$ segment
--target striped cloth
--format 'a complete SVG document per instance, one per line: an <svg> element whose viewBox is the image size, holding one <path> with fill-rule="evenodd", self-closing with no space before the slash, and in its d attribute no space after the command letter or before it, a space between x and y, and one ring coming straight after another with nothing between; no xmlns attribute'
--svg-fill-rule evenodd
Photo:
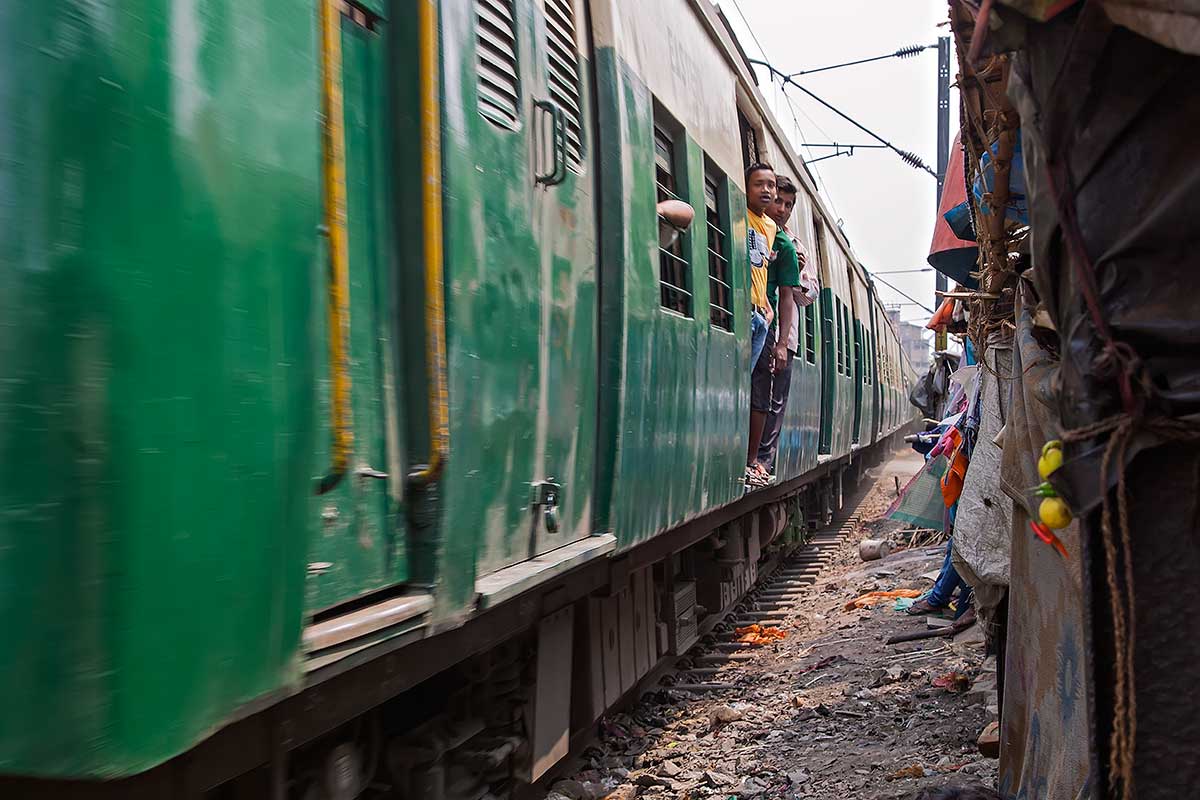
<svg viewBox="0 0 1200 800"><path fill-rule="evenodd" d="M945 530L945 507L941 491L940 480L946 470L947 464L944 455L929 460L926 465L903 489L900 496L886 512L887 518L910 523L919 527L940 530Z"/></svg>

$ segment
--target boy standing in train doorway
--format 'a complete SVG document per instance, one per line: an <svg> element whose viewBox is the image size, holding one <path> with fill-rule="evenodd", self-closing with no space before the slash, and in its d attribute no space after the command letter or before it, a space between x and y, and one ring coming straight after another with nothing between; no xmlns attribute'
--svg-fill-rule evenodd
<svg viewBox="0 0 1200 800"><path fill-rule="evenodd" d="M768 274L768 297L778 286L779 335L775 351L775 371L772 376L769 408L757 453L757 464L770 475L774 475L779 438L790 392L792 365L798 351L800 308L812 304L816 292L806 291L807 258L802 242L789 230L788 225L796 203L798 189L787 176L777 176L776 201L768 208L768 214L778 225L777 239L785 238L794 246L798 273L784 275L780 269L788 259L777 260ZM787 316L790 309L790 326L785 325L783 318ZM789 283L793 277L798 279L795 284ZM786 330L786 349L783 343Z"/></svg>
<svg viewBox="0 0 1200 800"><path fill-rule="evenodd" d="M754 163L746 171L747 231L747 249L749 261L751 284L751 328L752 350L751 366L756 364L765 344L773 313L767 298L767 273L772 251L772 246L777 230L776 223L766 214L775 197L776 180L773 168L766 163Z"/></svg>
<svg viewBox="0 0 1200 800"><path fill-rule="evenodd" d="M769 328L766 342L753 366L751 392L750 432L747 454L746 484L750 486L765 486L774 479L758 456L769 413L776 408L781 413L790 372L791 361L789 343L797 309L792 296L793 288L800 285L800 269L796 249L784 227L792 212L796 199L796 186L784 176L775 180L774 196L764 210L778 230L773 239L771 257L763 274L766 279L764 290L769 307ZM752 174L747 183L749 189L754 183Z"/></svg>
<svg viewBox="0 0 1200 800"><path fill-rule="evenodd" d="M769 164L758 162L748 166L745 175L745 185L747 208L747 248L750 276L751 322L751 366L754 371L764 349L773 315L766 293L768 266L772 255L771 250L777 231L777 225L766 213L775 199L776 183L774 170ZM748 459L744 482L748 487L765 485L756 471L752 469ZM754 428L754 415L752 410L750 429L751 452L755 452L761 432L761 425L756 436Z"/></svg>

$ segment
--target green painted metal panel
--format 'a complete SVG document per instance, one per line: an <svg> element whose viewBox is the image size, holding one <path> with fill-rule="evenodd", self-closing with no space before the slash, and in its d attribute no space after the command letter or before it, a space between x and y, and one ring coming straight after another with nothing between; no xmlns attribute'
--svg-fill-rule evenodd
<svg viewBox="0 0 1200 800"><path fill-rule="evenodd" d="M602 200L601 275L601 429L598 452L609 457L601 466L597 525L616 533L620 547L627 547L688 518L740 496L746 437L749 377L748 307L744 199L739 185L729 182L735 322L733 334L713 329L708 320L707 258L703 256L706 234L701 223L688 235L687 252L691 253L695 317L683 317L660 307L653 135L653 101L645 83L608 47L596 52ZM693 141L686 141L686 195L694 207L703 209L703 157Z"/></svg>
<svg viewBox="0 0 1200 800"><path fill-rule="evenodd" d="M479 114L473 3L442 6L444 203L451 453L442 481L440 523L443 549L439 609L459 608L472 601L475 575L506 567L591 532L596 404L596 245L590 162L555 187L535 184L534 174L548 172L551 165L544 147L549 117L532 104L547 97L543 10L532 0L513 2L521 103L520 119L510 130ZM547 530L540 515L531 516L532 484L551 478L562 485L559 533Z"/></svg>
<svg viewBox="0 0 1200 800"><path fill-rule="evenodd" d="M798 352L792 362L792 373L788 402L781 434L775 474L782 479L793 479L816 466L819 449L821 414L821 374L822 338L816 328L820 325L816 307L810 317L800 308L801 321ZM806 360L805 339L810 324L814 329L815 353L812 361Z"/></svg>
<svg viewBox="0 0 1200 800"><path fill-rule="evenodd" d="M855 317L851 317L853 358L852 362L853 406L852 442L856 444L862 443L865 438L863 434L863 385L865 368L863 330L861 322Z"/></svg>
<svg viewBox="0 0 1200 800"><path fill-rule="evenodd" d="M836 457L850 453L854 418L855 379L853 365L853 347L851 333L848 328L848 308L843 297L827 287L822 287L820 299L823 337L826 353L822 360L822 391L821 452Z"/></svg>
<svg viewBox="0 0 1200 800"><path fill-rule="evenodd" d="M840 365L837 347L836 303L832 290L827 287L822 287L819 298L822 353L820 361L821 371L821 402L820 453L829 455L832 451L834 423L836 408L837 381L840 376Z"/></svg>
<svg viewBox="0 0 1200 800"><path fill-rule="evenodd" d="M402 395L395 387L391 296L392 252L390 217L390 164L388 122L386 29L380 22L371 31L342 17L342 40L350 291L350 353L355 444L350 473L333 492L311 498L309 564L305 607L315 611L407 579L402 478L395 466L401 462L399 418L403 416ZM319 385L317 465L330 464L332 433L327 348L317 348ZM314 275L313 296L321 297L329 280L322 263ZM316 339L323 343L328 335L327 318L319 314Z"/></svg>
<svg viewBox="0 0 1200 800"><path fill-rule="evenodd" d="M538 335L540 327L541 280L536 239L530 223L532 173L529 126L508 131L483 118L478 111L476 77L474 3L442 8L445 224L446 338L448 348L451 452L441 485L443 504L441 531L446 540L443 602L465 604L473 592L475 573L518 561L528 554L530 484L534 471L534 429L537 423L536 401L539 382ZM528 12L520 16L519 64L528 66Z"/></svg>
<svg viewBox="0 0 1200 800"><path fill-rule="evenodd" d="M596 458L598 279L598 254L594 148L590 140L592 129L591 62L577 51L579 79L580 165L569 164L562 183L535 190L532 220L539 247L542 291L539 351L545 377L540 387L538 429L540 456L534 481L553 481L561 486L558 511L558 530L550 530L543 517L535 527L531 553L540 554L590 535L593 529ZM548 24L542 2L533 2L533 29L538 100L553 102L561 108L568 102L551 90L551 69L567 72L565 65L551 66L549 59L557 57L547 48ZM585 19L576 18L577 36L586 40Z"/></svg>
<svg viewBox="0 0 1200 800"><path fill-rule="evenodd" d="M48 1L0 6L0 416L0 614L6 622L0 664L0 770L45 775L110 777L142 770L194 744L240 703L279 687L290 675L301 627L308 499L315 474L313 328L322 305L313 301L311 280L320 258L315 15L274 0L212 0L206 3Z"/></svg>

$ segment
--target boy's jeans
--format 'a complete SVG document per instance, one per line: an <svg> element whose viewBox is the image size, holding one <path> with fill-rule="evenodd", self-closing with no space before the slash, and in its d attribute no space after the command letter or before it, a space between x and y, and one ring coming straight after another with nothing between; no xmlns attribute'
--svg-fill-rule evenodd
<svg viewBox="0 0 1200 800"><path fill-rule="evenodd" d="M765 317L755 308L752 312L751 325L752 353L750 364L752 371L766 343L767 335L769 329Z"/></svg>

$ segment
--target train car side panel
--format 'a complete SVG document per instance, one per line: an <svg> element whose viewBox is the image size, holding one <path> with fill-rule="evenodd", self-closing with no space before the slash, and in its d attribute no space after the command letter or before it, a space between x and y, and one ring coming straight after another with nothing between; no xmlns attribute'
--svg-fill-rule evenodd
<svg viewBox="0 0 1200 800"><path fill-rule="evenodd" d="M443 5L445 238L451 453L443 478L440 529L454 558L444 562L444 577L454 582L438 600L444 610L470 602L474 578L518 563L590 534L594 464L596 272L595 268L594 149L590 141L590 104L584 79L590 66L579 51L579 28L549 44L548 13L573 14L571 3L548 8L525 0L504 3L506 14L495 18L487 4ZM550 134L568 102L560 92L577 93L565 145ZM578 57L577 69L550 75L549 52Z"/></svg>
<svg viewBox="0 0 1200 800"><path fill-rule="evenodd" d="M819 305L815 304L806 308L799 308L799 325L797 351L792 361L792 377L784 423L780 436L779 453L776 465L776 475L783 479L795 478L816 466L820 431L821 398L820 383L820 362L823 343L819 328ZM800 241L806 257L815 262L818 254L814 242L813 203L803 183L798 181L798 193L790 230Z"/></svg>
<svg viewBox="0 0 1200 800"><path fill-rule="evenodd" d="M291 671L301 626L307 507L314 472L314 377L314 283L325 271L319 245L319 163L314 14L292 14L275 0L209 3L203 8L147 1L117 25L109 7L62 0L0 11L0 195L0 317L0 392L7 417L0 429L0 610L8 624L0 653L0 764L7 773L111 777L142 770L189 747L221 723L232 707L283 685Z"/></svg>
<svg viewBox="0 0 1200 800"><path fill-rule="evenodd" d="M654 68L645 59L668 57L662 49L640 52L633 15L658 12L649 5L623 9L621 19L608 3L593 3L601 148L602 217L602 296L603 408L600 453L612 456L608 478L601 476L600 526L613 530L623 548L739 495L744 449L748 372L744 202L739 185L733 182L719 140L694 139L681 110L666 106L648 83L677 74L667 65ZM710 331L706 260L700 260L703 217L684 238L692 296L690 315L664 309L660 284L654 136L656 120L672 139L677 184L695 208L704 209L702 150L728 176L734 323L732 335ZM696 83L689 98L727 86L732 109L732 78L693 19L680 19L673 35L695 39L691 51L697 71L676 76ZM640 72L627 59L630 53L650 71Z"/></svg>

